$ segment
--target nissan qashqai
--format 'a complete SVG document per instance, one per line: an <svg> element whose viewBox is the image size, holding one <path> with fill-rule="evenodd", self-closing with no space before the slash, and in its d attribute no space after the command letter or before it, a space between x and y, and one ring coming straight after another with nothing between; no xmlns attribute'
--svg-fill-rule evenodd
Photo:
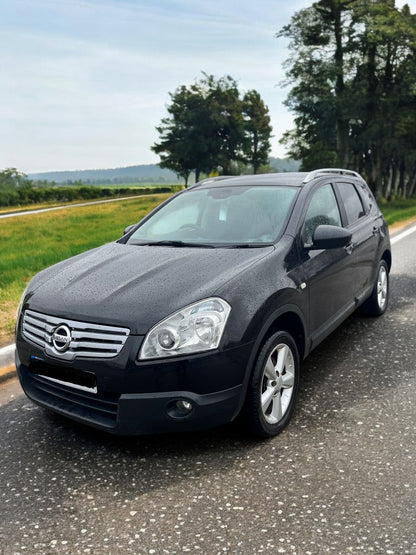
<svg viewBox="0 0 416 555"><path fill-rule="evenodd" d="M387 309L391 252L387 225L366 183L356 172L325 168L309 173L282 173L205 180L169 198L136 225L129 226L121 239L59 263L35 275L21 299L16 330L16 363L20 381L27 396L40 405L75 420L117 434L138 434L201 429L224 424L242 415L248 429L262 437L274 436L286 426L294 410L298 391L301 360L360 306L366 314L381 315Z"/></svg>

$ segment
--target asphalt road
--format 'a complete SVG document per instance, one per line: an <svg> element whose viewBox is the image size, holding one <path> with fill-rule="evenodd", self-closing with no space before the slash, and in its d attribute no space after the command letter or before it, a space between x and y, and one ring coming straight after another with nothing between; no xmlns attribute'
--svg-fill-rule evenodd
<svg viewBox="0 0 416 555"><path fill-rule="evenodd" d="M46 413L24 398L15 379L2 386L0 396L0 554L100 553L207 553L266 553L309 554L333 553L416 554L416 232L393 245L394 267L391 277L391 304L383 318L372 319L354 315L304 361L298 409L289 427L279 437L263 442L252 441L234 425L202 433L118 439Z"/></svg>

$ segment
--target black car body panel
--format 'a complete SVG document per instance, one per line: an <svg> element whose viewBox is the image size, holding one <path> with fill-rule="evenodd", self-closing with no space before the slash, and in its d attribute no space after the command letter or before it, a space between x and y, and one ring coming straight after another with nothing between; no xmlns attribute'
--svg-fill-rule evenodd
<svg viewBox="0 0 416 555"><path fill-rule="evenodd" d="M278 233L273 241L254 239L252 243L192 245L178 240L163 244L134 244L133 240L144 224L175 200L170 199L136 225L129 227L126 235L118 241L79 255L45 270L35 276L22 299L21 313L16 328L16 364L20 381L27 395L37 403L81 422L118 434L138 434L207 428L232 421L243 407L255 362L261 347L274 330L283 329L292 334L302 358L370 296L376 281L379 261L384 259L390 269L391 258L388 228L370 192L360 177L325 170L311 179L305 174L282 174L231 178L220 181L207 181L175 196L185 198L194 191L225 187L288 187L294 190ZM231 309L217 344L208 350L147 359L143 354L144 344L154 328L184 307L197 305L205 299L218 299ZM307 224L314 196L324 185L339 213L339 227L349 231L342 236L352 238L348 244L337 248L317 249L311 244ZM65 329L71 342L76 335L77 322L92 335L98 356L76 355L66 358ZM127 337L120 351L100 358L100 343L111 343L105 325L126 329ZM354 187L363 210L356 221L348 222L353 209L344 198L347 192L336 183L345 181ZM31 336L32 314L39 316L46 331ZM192 237L186 228L198 227L185 225L183 233ZM23 319L28 317L26 330L23 334ZM333 225L333 222L320 221L317 225Z"/></svg>
<svg viewBox="0 0 416 555"><path fill-rule="evenodd" d="M146 334L149 328L166 316L186 305L208 296L219 289L237 274L242 273L275 250L272 245L263 249L222 249L176 248L161 246L135 246L116 243L111 243L100 248L84 253L39 273L39 282L30 303L32 309L44 313L46 307L49 314L80 320L84 320L128 327L133 335ZM132 312L132 306L137 308Z"/></svg>

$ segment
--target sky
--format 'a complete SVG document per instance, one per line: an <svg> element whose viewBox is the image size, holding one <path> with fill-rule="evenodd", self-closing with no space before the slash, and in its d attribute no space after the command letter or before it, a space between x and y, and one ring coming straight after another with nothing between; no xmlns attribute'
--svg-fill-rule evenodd
<svg viewBox="0 0 416 555"><path fill-rule="evenodd" d="M312 4L311 0L124 0L0 0L0 69L2 77L0 89L0 169L14 167L26 173L59 170L110 168L159 162L159 158L149 149L158 139L156 127L165 116L170 93L182 85L189 85L201 78L203 72L219 78L228 74L237 81L240 91L257 90L269 108L273 130L271 156L285 157L285 151L279 140L284 132L292 127L292 118L283 103L290 89L280 86L284 80L284 61L288 58L287 42L274 36L296 11ZM412 12L416 11L416 0L409 0Z"/></svg>

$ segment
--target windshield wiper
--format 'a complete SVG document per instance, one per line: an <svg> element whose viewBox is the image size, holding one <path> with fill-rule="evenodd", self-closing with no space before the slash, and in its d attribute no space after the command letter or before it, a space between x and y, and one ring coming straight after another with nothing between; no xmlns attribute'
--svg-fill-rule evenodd
<svg viewBox="0 0 416 555"><path fill-rule="evenodd" d="M240 243L225 245L223 245L223 247L228 248L240 249L247 248L260 248L264 247L271 246L274 244L272 243L265 243L261 242L263 243Z"/></svg>
<svg viewBox="0 0 416 555"><path fill-rule="evenodd" d="M164 246L181 247L179 248L186 247L210 248L215 248L215 245L210 244L190 242L186 242L178 240L161 240L159 241L138 243L131 243L139 246Z"/></svg>

